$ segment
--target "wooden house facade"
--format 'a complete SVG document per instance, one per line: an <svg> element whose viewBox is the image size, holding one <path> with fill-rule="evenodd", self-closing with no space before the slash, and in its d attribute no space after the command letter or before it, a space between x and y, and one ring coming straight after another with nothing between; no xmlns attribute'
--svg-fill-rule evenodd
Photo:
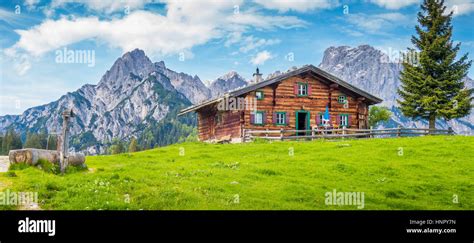
<svg viewBox="0 0 474 243"><path fill-rule="evenodd" d="M198 116L198 132L200 141L209 141L230 140L236 142L241 141L244 129L261 130L278 130L282 128L286 130L309 130L317 127L322 129L327 128L338 128L342 127L363 129L368 127L368 114L369 106L381 102L382 100L312 65L308 65L266 80L261 80L261 75L257 70L255 82L243 88L229 92L222 96L181 110L180 115L190 112L196 112ZM246 105L241 105L244 100Z"/></svg>

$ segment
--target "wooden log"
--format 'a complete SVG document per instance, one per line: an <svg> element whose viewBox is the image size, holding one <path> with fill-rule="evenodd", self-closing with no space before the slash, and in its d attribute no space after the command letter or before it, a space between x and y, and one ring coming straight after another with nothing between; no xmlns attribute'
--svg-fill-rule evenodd
<svg viewBox="0 0 474 243"><path fill-rule="evenodd" d="M77 166L85 164L85 155L82 153L69 153L68 160L68 164L70 165Z"/></svg>
<svg viewBox="0 0 474 243"><path fill-rule="evenodd" d="M10 163L25 163L34 166L38 164L38 160L43 159L41 160L46 160L50 162L55 164L59 164L60 160L60 156L58 151L54 150L49 150L30 148L25 148L27 149L11 150L9 152L9 159ZM81 153L70 153L68 159L68 164L76 166L81 165L85 163L85 155Z"/></svg>
<svg viewBox="0 0 474 243"><path fill-rule="evenodd" d="M36 165L40 159L46 160L51 162L54 163L59 163L59 153L56 151L52 150L48 150L29 148L25 148L27 149L11 150L9 152L9 157L10 163L25 163L31 165Z"/></svg>

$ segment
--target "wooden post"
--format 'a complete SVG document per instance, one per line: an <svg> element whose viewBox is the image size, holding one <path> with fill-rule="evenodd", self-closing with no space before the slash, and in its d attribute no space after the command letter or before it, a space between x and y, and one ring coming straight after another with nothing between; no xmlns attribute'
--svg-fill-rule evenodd
<svg viewBox="0 0 474 243"><path fill-rule="evenodd" d="M453 135L454 133L453 129L451 128L453 127L448 127L448 135Z"/></svg>
<svg viewBox="0 0 474 243"><path fill-rule="evenodd" d="M268 133L269 129L267 127L266 132L266 138L268 138Z"/></svg>
<svg viewBox="0 0 474 243"><path fill-rule="evenodd" d="M369 138L373 138L373 133L372 135L373 130L373 126L370 126L369 137Z"/></svg>
<svg viewBox="0 0 474 243"><path fill-rule="evenodd" d="M345 138L346 132L346 126L343 126L343 131L342 132L343 136L341 137Z"/></svg>
<svg viewBox="0 0 474 243"><path fill-rule="evenodd" d="M68 129L69 123L69 119L75 116L71 108L71 110L70 110L66 110L62 112L63 122L62 135L60 153L60 166L61 174L63 174L64 173L68 163L68 154L69 134L69 127Z"/></svg>
<svg viewBox="0 0 474 243"><path fill-rule="evenodd" d="M398 128L397 133L397 137L401 137L401 125L399 125Z"/></svg>
<svg viewBox="0 0 474 243"><path fill-rule="evenodd" d="M315 131L317 128L318 127L313 127L311 134L311 139L312 141L315 135Z"/></svg>
<svg viewBox="0 0 474 243"><path fill-rule="evenodd" d="M280 140L283 140L283 128L280 128Z"/></svg>

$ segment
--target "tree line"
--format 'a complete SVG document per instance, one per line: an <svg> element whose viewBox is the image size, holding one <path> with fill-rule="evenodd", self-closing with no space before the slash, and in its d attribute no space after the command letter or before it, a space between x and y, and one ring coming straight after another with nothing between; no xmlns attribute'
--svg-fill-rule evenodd
<svg viewBox="0 0 474 243"><path fill-rule="evenodd" d="M20 133L18 133L13 129L9 129L4 135L0 135L0 142L1 146L0 153L2 155L7 155L10 150L26 148L48 149L52 150L56 150L57 144L57 137L47 134L46 130L42 130L38 133L28 132L23 143Z"/></svg>

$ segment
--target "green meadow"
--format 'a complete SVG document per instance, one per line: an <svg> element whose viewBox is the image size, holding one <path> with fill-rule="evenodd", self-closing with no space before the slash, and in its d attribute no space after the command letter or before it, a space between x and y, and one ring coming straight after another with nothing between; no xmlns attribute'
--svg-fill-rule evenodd
<svg viewBox="0 0 474 243"><path fill-rule="evenodd" d="M341 206L325 204L325 194L335 189L339 192L364 192L365 203L364 210L474 210L474 136L427 136L425 137L323 141L309 141L271 142L259 141L242 144L224 144L184 143L135 153L104 156L90 156L86 158L87 170L72 169L62 176L49 172L55 170L45 166L41 169L18 165L4 173L0 173L0 191L29 191L38 192L39 207L44 210L244 210L355 210L357 206L349 205ZM0 206L3 209L22 209L11 206Z"/></svg>

